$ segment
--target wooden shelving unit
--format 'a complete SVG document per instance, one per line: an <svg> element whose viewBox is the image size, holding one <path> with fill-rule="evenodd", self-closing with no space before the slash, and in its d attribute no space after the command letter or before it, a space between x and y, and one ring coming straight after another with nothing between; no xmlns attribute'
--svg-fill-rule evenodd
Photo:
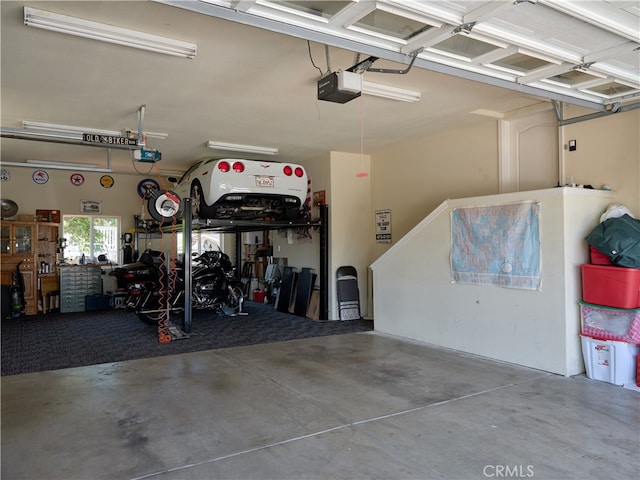
<svg viewBox="0 0 640 480"><path fill-rule="evenodd" d="M46 222L3 221L0 225L0 245L1 251L0 274L0 281L2 285L12 285L14 274L19 264L24 283L25 315L32 315L47 311L49 306L45 305L47 294L58 290L58 282L57 267L58 259L57 248L59 224Z"/></svg>

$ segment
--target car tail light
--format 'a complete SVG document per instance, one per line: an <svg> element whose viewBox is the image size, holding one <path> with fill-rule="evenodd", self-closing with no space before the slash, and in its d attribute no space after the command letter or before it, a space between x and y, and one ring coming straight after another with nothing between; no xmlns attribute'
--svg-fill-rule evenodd
<svg viewBox="0 0 640 480"><path fill-rule="evenodd" d="M238 161L233 163L233 170L238 173L242 173L245 169L244 164L241 162Z"/></svg>
<svg viewBox="0 0 640 480"><path fill-rule="evenodd" d="M286 176L290 176L293 174L293 170L291 166L287 165L283 167L283 172Z"/></svg>
<svg viewBox="0 0 640 480"><path fill-rule="evenodd" d="M299 167L296 167L294 172L296 176L300 178L301 177L304 175L304 171L303 168Z"/></svg>
<svg viewBox="0 0 640 480"><path fill-rule="evenodd" d="M230 171L230 167L229 163L225 161L222 161L217 164L219 170L225 173Z"/></svg>

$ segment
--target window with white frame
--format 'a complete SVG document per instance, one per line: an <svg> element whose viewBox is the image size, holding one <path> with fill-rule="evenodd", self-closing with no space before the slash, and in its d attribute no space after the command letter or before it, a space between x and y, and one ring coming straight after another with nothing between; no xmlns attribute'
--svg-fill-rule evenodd
<svg viewBox="0 0 640 480"><path fill-rule="evenodd" d="M192 253L201 253L205 251L222 251L222 234L217 232L203 231L194 231L192 235L192 241L191 243ZM177 245L177 250L178 254L184 254L183 243L183 233L178 231L176 235Z"/></svg>
<svg viewBox="0 0 640 480"><path fill-rule="evenodd" d="M74 263L79 263L83 255L86 263L97 263L99 256L104 255L107 261L114 263L119 263L121 252L119 246L121 223L120 217L88 215L63 215L62 237L66 240L66 247L64 253L65 262Z"/></svg>

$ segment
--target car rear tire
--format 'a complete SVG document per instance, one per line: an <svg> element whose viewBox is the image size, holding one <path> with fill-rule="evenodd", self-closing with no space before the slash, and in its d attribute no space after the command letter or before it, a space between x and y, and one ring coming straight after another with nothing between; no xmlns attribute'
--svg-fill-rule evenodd
<svg viewBox="0 0 640 480"><path fill-rule="evenodd" d="M208 209L204 200L204 195L202 187L199 181L197 180L192 183L191 188L190 196L192 201L192 218L207 218Z"/></svg>

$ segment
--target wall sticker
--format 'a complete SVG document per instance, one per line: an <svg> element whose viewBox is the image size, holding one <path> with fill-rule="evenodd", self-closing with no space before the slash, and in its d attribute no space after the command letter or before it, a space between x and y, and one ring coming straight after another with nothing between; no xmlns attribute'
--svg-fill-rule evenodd
<svg viewBox="0 0 640 480"><path fill-rule="evenodd" d="M108 175L103 175L100 179L100 183L102 187L107 188L111 188L114 184L114 180L112 176Z"/></svg>
<svg viewBox="0 0 640 480"><path fill-rule="evenodd" d="M84 183L85 179L83 175L79 173L73 173L70 177L70 182L75 186L80 186Z"/></svg>
<svg viewBox="0 0 640 480"><path fill-rule="evenodd" d="M33 181L38 184L44 184L48 182L49 178L49 176L47 172L43 170L37 170L33 172L32 177Z"/></svg>

